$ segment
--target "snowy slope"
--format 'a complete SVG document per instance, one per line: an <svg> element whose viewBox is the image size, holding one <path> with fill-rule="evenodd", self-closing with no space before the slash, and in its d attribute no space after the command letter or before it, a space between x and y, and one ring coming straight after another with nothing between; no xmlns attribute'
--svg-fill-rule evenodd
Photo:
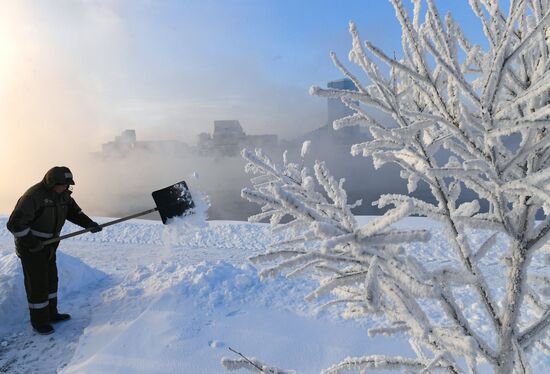
<svg viewBox="0 0 550 374"><path fill-rule="evenodd" d="M34 335L29 328L20 264L13 253L12 236L4 229L6 217L0 217L0 351L0 372L127 373L224 373L219 361L223 356L237 358L228 347L279 366L312 374L348 356L381 353L411 354L404 340L382 337L368 338L365 327L376 326L379 321L345 321L336 316L336 309L316 313L316 305L305 303L302 298L316 285L301 278L287 280L280 277L264 282L260 281L256 270L246 262L247 257L265 251L272 238L266 225L231 222L211 222L205 227L194 229L179 225L165 226L155 221L135 220L109 227L97 235L87 234L62 242L59 254L61 309L74 315L70 322L56 325L56 333L46 337ZM438 227L433 224L434 242L417 248L420 257L431 258L434 253L444 261L454 261L442 242ZM550 368L550 359L535 351L531 359L536 372L544 372ZM430 223L421 219L408 219L401 225L416 226ZM470 316L474 323L484 324L483 315L478 314ZM67 225L66 232L77 230L73 225ZM535 266L541 266L541 259L534 259ZM497 267L494 258L487 266ZM484 232L472 238L482 240Z"/></svg>

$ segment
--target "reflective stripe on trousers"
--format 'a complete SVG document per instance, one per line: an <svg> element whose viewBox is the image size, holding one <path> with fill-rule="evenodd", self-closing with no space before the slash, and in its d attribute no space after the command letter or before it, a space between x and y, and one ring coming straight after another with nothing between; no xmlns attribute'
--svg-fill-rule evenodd
<svg viewBox="0 0 550 374"><path fill-rule="evenodd" d="M28 303L29 309L41 309L47 307L49 305L49 301L45 301L47 302L39 303Z"/></svg>

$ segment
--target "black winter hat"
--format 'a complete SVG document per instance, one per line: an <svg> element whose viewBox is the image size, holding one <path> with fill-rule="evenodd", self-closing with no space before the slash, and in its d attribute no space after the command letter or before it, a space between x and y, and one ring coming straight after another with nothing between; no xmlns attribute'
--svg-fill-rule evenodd
<svg viewBox="0 0 550 374"><path fill-rule="evenodd" d="M72 173L68 167L62 166L57 166L52 168L48 171L44 177L43 181L48 187L52 187L57 184L62 184L73 185L75 184Z"/></svg>

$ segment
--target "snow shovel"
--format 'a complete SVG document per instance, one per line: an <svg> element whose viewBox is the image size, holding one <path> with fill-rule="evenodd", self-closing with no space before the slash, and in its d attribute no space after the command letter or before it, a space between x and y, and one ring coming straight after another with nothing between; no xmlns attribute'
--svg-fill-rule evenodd
<svg viewBox="0 0 550 374"><path fill-rule="evenodd" d="M158 211L162 220L163 224L166 224L168 219L189 214L191 209L195 206L188 188L184 180L175 184L159 190L152 192L152 196L156 206L155 208L140 212L99 225L101 228L116 224L124 221ZM44 246L50 244L72 237L83 234L90 231L96 227L92 227L64 235L43 242Z"/></svg>

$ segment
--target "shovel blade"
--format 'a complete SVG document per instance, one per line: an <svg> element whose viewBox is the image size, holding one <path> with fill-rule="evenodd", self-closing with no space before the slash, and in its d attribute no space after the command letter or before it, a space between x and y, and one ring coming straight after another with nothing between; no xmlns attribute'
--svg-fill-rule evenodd
<svg viewBox="0 0 550 374"><path fill-rule="evenodd" d="M158 209L158 211L161 217L163 224L166 224L167 220L171 218L185 215L190 213L190 209L194 208L194 204L189 190L184 180L175 184L165 188L152 192L152 196Z"/></svg>

